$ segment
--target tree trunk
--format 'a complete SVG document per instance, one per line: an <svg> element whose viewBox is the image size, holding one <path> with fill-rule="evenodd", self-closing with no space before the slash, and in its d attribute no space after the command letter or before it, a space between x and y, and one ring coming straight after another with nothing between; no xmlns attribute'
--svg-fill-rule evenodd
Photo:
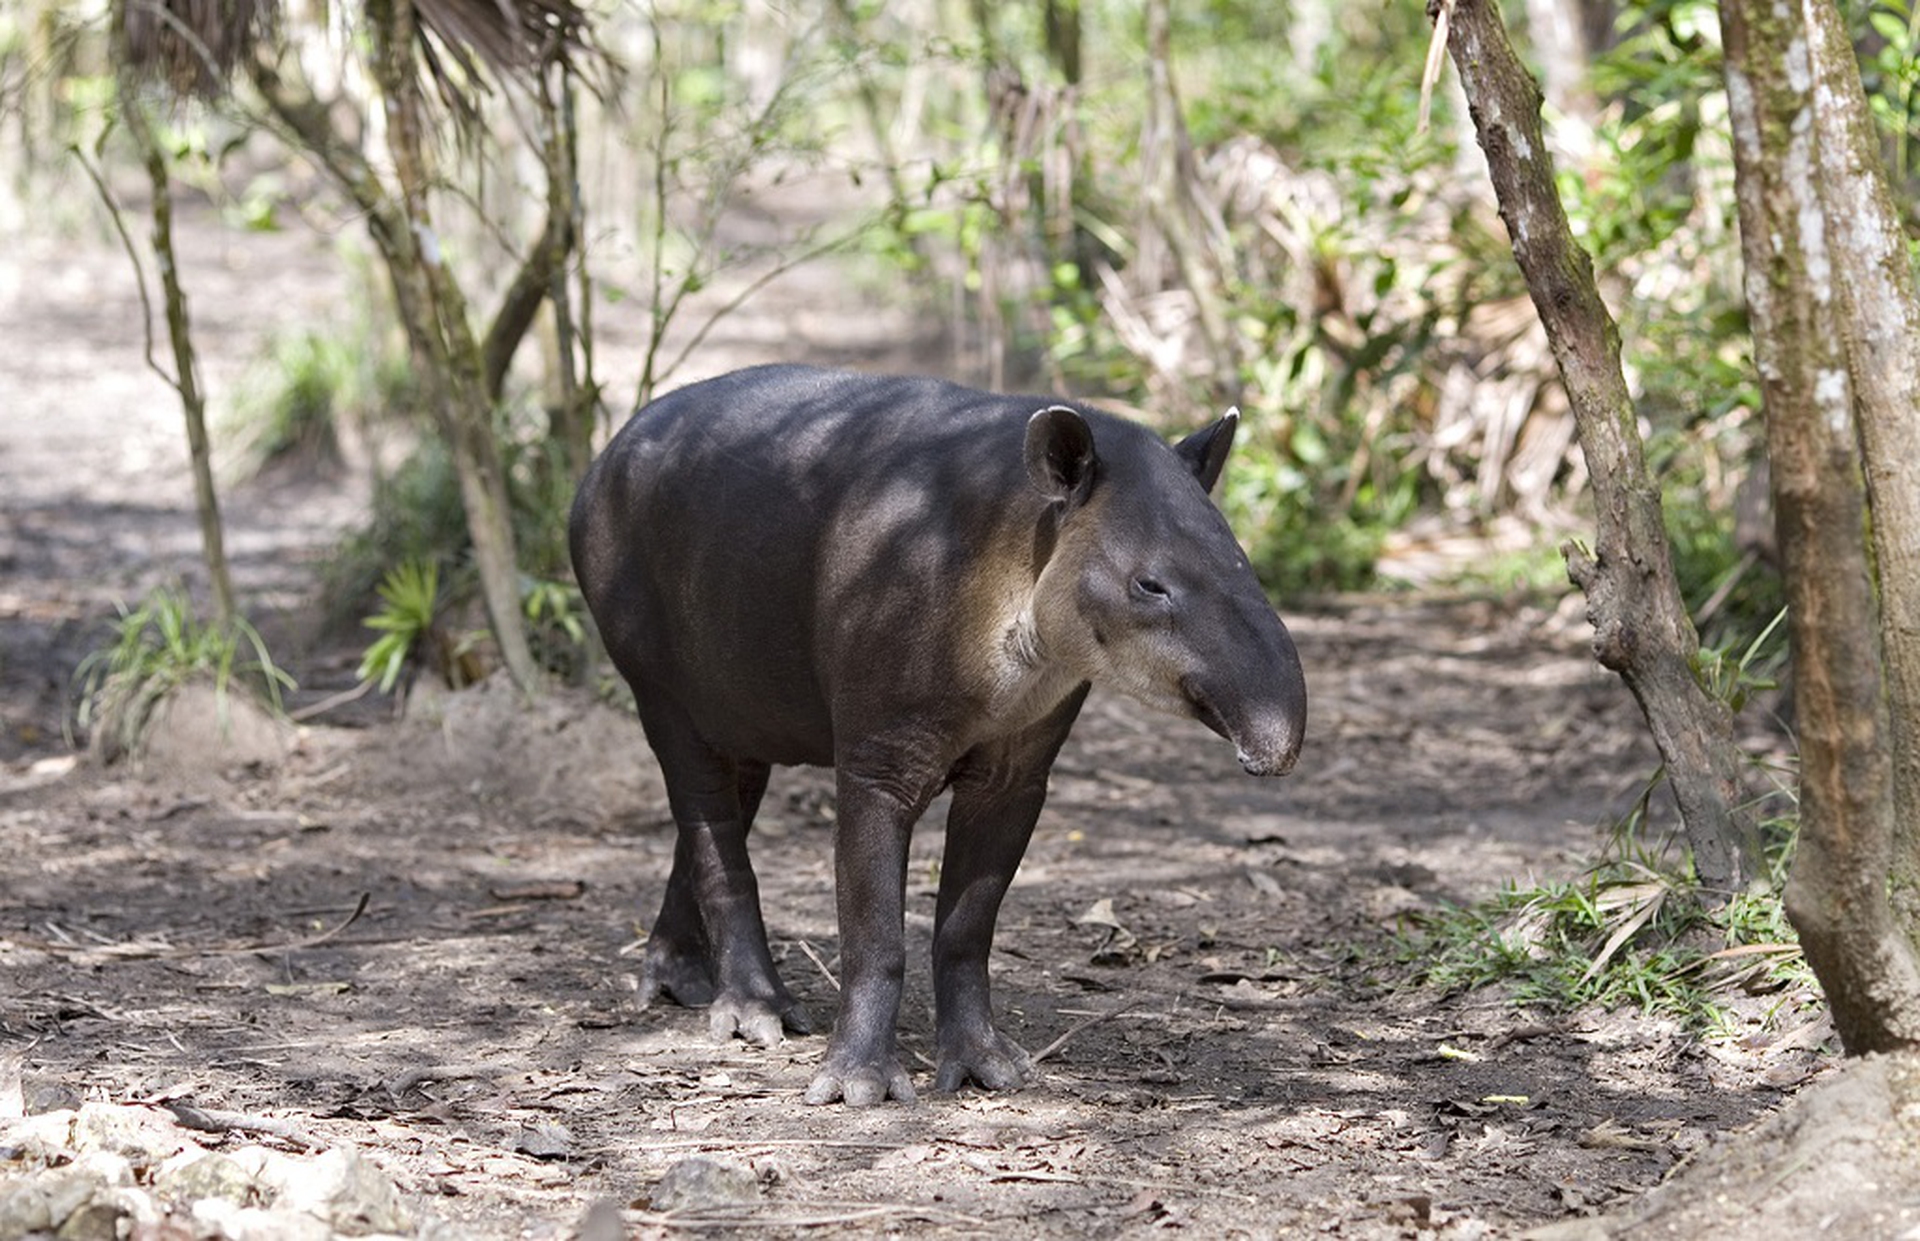
<svg viewBox="0 0 1920 1241"><path fill-rule="evenodd" d="M1648 473L1635 412L1621 369L1618 330L1597 289L1589 256L1575 243L1555 186L1553 165L1541 135L1539 87L1514 53L1494 0L1431 0L1430 15L1450 14L1448 43L1488 165L1514 253L1548 336L1575 418L1593 486L1598 529L1594 554L1573 543L1564 548L1570 576L1586 593L1596 656L1603 665L1619 673L1640 706L1666 765L1702 888L1722 898L1750 882L1758 871L1760 851L1753 816L1744 796L1730 709L1704 691L1692 667L1700 646L1675 580L1658 487Z"/></svg>
<svg viewBox="0 0 1920 1241"><path fill-rule="evenodd" d="M1864 304L1864 298L1889 294L1877 284L1847 289L1879 235L1857 218L1877 195L1863 192L1857 180L1874 176L1845 110L1858 88L1850 47L1843 67L1830 43L1811 55L1821 72L1809 75L1809 46L1823 44L1826 0L1806 0L1805 6L1725 0L1721 12L1746 288L1765 406L1777 529L1788 597L1801 768L1801 833L1787 896L1788 912L1833 1009L1835 1028L1854 1054L1920 1044L1920 962L1888 896L1897 806L1887 740L1893 726L1883 691L1874 568L1866 548L1866 501L1856 417L1880 417L1869 399L1856 408L1855 378L1875 387L1884 377L1861 374L1878 360L1862 343L1861 317L1899 313L1897 303ZM1910 561L1881 567L1882 574L1913 574ZM1837 76L1855 77L1854 93L1835 90Z"/></svg>
<svg viewBox="0 0 1920 1241"><path fill-rule="evenodd" d="M518 567L505 475L493 426L495 403L489 391L483 354L473 335L464 298L443 261L428 205L419 81L414 68L414 12L410 0L379 0L368 4L373 46L372 66L386 112L387 140L399 187L397 229L385 229L383 250L417 360L427 368L431 401L437 425L449 445L458 480L482 596L503 662L516 684L526 691L537 687L538 674L527 639L519 589Z"/></svg>
<svg viewBox="0 0 1920 1241"><path fill-rule="evenodd" d="M181 280L173 243L170 172L137 85L123 75L119 83L122 119L141 154L151 189L151 238L163 291L165 315L174 361L173 371L169 379L179 398L184 418L203 552L219 623L226 628L237 615L224 541L223 526L211 464L204 397L200 389L187 297Z"/></svg>
<svg viewBox="0 0 1920 1241"><path fill-rule="evenodd" d="M1920 304L1898 211L1880 161L1879 136L1865 97L1855 55L1839 10L1825 0L1804 3L1816 96L1813 110L1818 169L1815 181L1830 230L1827 247L1833 269L1840 338L1845 344L1863 453L1881 610L1880 624L1890 721L1894 799L1892 895L1909 940L1920 930L1920 493L1911 471L1920 458Z"/></svg>
<svg viewBox="0 0 1920 1241"><path fill-rule="evenodd" d="M1214 399L1222 404L1237 404L1242 390L1238 350L1223 291L1225 279L1192 193L1197 176L1192 148L1172 76L1171 19L1169 0L1147 0L1144 11L1149 96L1142 145L1145 204L1149 220L1165 245L1181 282L1194 300L1201 336L1208 352Z"/></svg>

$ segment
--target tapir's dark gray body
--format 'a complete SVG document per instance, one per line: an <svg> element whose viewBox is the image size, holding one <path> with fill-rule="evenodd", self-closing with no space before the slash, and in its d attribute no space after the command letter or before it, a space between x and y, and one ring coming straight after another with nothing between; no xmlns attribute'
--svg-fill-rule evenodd
<svg viewBox="0 0 1920 1241"><path fill-rule="evenodd" d="M1235 742L1247 771L1280 775L1292 767L1304 731L1305 689L1296 653L1207 492L1222 468L1234 425L1230 417L1172 448L1140 427L1095 411L1033 398L995 396L929 380L872 377L780 365L737 372L671 393L638 412L586 474L572 515L572 554L581 587L616 665L633 687L646 734L661 764L680 835L673 872L647 952L643 998L664 990L683 1003L712 1005L712 1029L766 1043L806 1024L771 963L745 840L772 764L823 764L837 768L836 876L844 981L841 1011L809 1100L867 1103L913 1095L893 1042L903 971L903 887L908 834L937 792L954 789L934 934L938 1087L1020 1085L1027 1057L992 1026L986 964L996 915L1044 799L1048 771L1092 682L1105 682L1152 705L1197 718Z"/></svg>

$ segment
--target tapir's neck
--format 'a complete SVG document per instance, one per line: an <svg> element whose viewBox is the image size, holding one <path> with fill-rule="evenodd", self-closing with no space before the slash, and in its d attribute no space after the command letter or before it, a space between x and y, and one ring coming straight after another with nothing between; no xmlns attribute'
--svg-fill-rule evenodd
<svg viewBox="0 0 1920 1241"><path fill-rule="evenodd" d="M1019 728L1035 722L1057 707L1084 680L1071 665L1046 647L1029 598L1003 623L993 655L992 684L988 693L988 713L997 728Z"/></svg>

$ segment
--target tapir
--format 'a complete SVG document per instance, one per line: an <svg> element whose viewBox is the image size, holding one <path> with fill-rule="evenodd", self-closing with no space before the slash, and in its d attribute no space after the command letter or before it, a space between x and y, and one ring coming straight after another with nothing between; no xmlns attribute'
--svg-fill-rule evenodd
<svg viewBox="0 0 1920 1241"><path fill-rule="evenodd" d="M570 545L579 584L613 663L632 688L645 735L658 760L678 834L669 881L645 952L640 994L709 1008L711 1034L765 1044L809 1030L808 1019L774 970L746 842L773 765L831 765L836 778L835 876L842 982L840 1009L807 1101L866 1105L915 1097L894 1041L904 973L904 890L910 831L934 797L952 789L932 942L938 1090L1018 1088L1031 1075L1029 1056L993 1024L987 960L998 913L1046 797L1049 771L1092 685L1107 685L1154 708L1197 720L1232 743L1245 772L1276 777L1293 769L1304 735L1307 696L1297 650L1209 493L1221 475L1238 422L1233 413L1171 446L1142 426L1071 401L989 394L944 382L777 365L734 372L671 392L638 410L586 472L571 514Z"/></svg>

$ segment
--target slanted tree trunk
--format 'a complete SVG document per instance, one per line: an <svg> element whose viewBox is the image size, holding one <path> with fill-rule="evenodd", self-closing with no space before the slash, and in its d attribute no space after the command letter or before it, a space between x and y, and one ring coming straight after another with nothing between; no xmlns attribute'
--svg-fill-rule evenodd
<svg viewBox="0 0 1920 1241"><path fill-rule="evenodd" d="M1168 0L1147 0L1144 14L1147 57L1148 97L1142 144L1145 207L1149 221L1165 245L1180 280L1194 300L1201 337L1207 349L1214 398L1222 404L1237 404L1241 391L1238 349L1224 294L1225 278L1193 192L1197 177L1192 146L1172 76L1171 15Z"/></svg>
<svg viewBox="0 0 1920 1241"><path fill-rule="evenodd" d="M170 172L138 81L130 67L133 59L126 47L126 24L123 11L116 19L117 57L122 70L117 83L121 119L140 154L150 185L151 241L162 287L164 312L174 363L171 373L161 372L179 398L184 418L203 552L218 621L224 627L232 624L237 614L224 542L223 526L211 463L203 394L200 387L187 295L181 278L173 240Z"/></svg>
<svg viewBox="0 0 1920 1241"><path fill-rule="evenodd" d="M465 298L444 263L428 203L420 81L414 69L415 17L411 0L370 0L367 7L373 49L371 64L387 118L387 141L399 190L393 221L398 227L385 233L382 246L416 360L423 364L436 423L449 445L461 495L483 599L502 659L514 681L525 690L537 685L537 671L527 640L520 599L517 561L504 468L492 422L496 403L486 381L485 361L470 326Z"/></svg>
<svg viewBox="0 0 1920 1241"><path fill-rule="evenodd" d="M1914 790L1895 777L1892 748L1914 728L1912 690L1882 682L1880 602L1886 603L1888 665L1898 647L1911 660L1913 591L1920 586L1911 473L1898 485L1895 463L1880 455L1900 443L1913 452L1915 312L1913 285L1886 191L1850 45L1828 0L1782 4L1724 0L1721 11L1746 287L1765 406L1777 529L1789 604L1800 771L1801 834L1787 895L1787 909L1833 1010L1836 1029L1852 1054L1920 1045L1920 963L1916 959L1911 901ZM1865 532L1870 495L1875 544L1892 553L1870 560Z"/></svg>
<svg viewBox="0 0 1920 1241"><path fill-rule="evenodd" d="M368 230L388 272L397 307L434 416L454 464L486 610L506 669L519 687L532 690L539 678L526 636L505 475L493 422L497 378L505 375L505 360L533 320L532 310L513 291L528 286L544 294L564 246L538 243L513 284L484 351L472 330L466 300L440 249L428 206L419 82L412 64L414 7L403 0L373 0L368 6L373 69L387 112L387 134L396 186L390 187L361 151L342 134L328 108L296 81L283 76L269 49L260 48L249 67L256 90L296 144L315 159L366 218ZM542 237L571 239L571 221L549 219Z"/></svg>
<svg viewBox="0 0 1920 1241"><path fill-rule="evenodd" d="M1705 691L1692 669L1700 644L1675 579L1659 489L1647 469L1636 414L1621 370L1618 330L1595 285L1590 258L1575 242L1555 186L1553 164L1541 135L1539 87L1512 48L1495 0L1430 0L1429 15L1448 21L1447 46L1462 83L1514 253L1550 342L1574 415L1593 486L1598 535L1592 553L1571 542L1564 549L1570 576L1586 593L1598 661L1619 674L1638 702L1666 765L1702 888L1723 898L1750 882L1758 871L1760 852L1754 818L1744 796L1730 709Z"/></svg>

